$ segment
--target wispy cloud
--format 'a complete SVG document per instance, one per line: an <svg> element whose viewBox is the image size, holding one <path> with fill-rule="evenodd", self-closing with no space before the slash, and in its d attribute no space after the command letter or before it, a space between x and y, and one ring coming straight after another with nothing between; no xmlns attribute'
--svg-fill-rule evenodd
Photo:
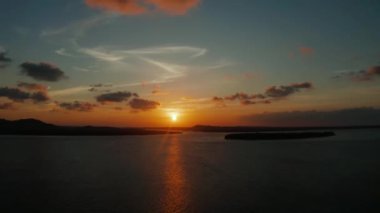
<svg viewBox="0 0 380 213"><path fill-rule="evenodd" d="M126 56L116 54L111 52L107 52L106 50L98 48L82 48L78 49L78 53L79 52L94 58L98 60L112 62L121 61L121 60L125 59Z"/></svg>
<svg viewBox="0 0 380 213"><path fill-rule="evenodd" d="M71 38L75 37L81 37L85 35L87 31L100 24L105 23L110 20L114 17L116 17L116 15L108 14L103 14L81 20L73 22L65 26L60 27L56 28L52 28L43 30L40 33L40 37L44 37L61 36L63 35L71 37Z"/></svg>
<svg viewBox="0 0 380 213"><path fill-rule="evenodd" d="M107 70L112 65L127 65L131 67L131 69L140 70L146 65L156 67L157 69L148 68L151 70L163 72L159 76L149 80L144 80L145 84L153 85L171 82L178 78L185 77L190 70L205 70L203 71L220 69L233 64L232 62L225 60L218 61L218 63L202 65L194 65L194 61L201 57L205 56L208 50L205 48L183 45L160 46L132 49L118 49L110 47L100 46L92 48L85 48L78 45L70 51L64 48L59 49L55 52L61 56L74 57L89 57L107 66ZM88 90L88 88L84 86L80 86L74 88L52 91L51 95L63 96L72 94L78 92L84 92ZM141 85L141 80L138 82L129 82L114 85L114 88L123 88L139 86ZM75 67L75 69L84 72L89 72L93 69ZM181 63L173 63L174 60L183 62ZM153 75L157 76L157 72Z"/></svg>
<svg viewBox="0 0 380 213"><path fill-rule="evenodd" d="M144 48L138 49L126 50L118 51L118 52L127 54L136 55L153 55L172 54L189 54L191 58L194 58L202 56L206 54L207 53L207 49L203 48L188 46L159 46L157 47Z"/></svg>
<svg viewBox="0 0 380 213"><path fill-rule="evenodd" d="M347 78L355 82L366 82L374 80L379 77L380 77L380 66L373 66L366 69L361 70L357 71L346 71L340 72L335 76L334 77L335 79L346 78Z"/></svg>
<svg viewBox="0 0 380 213"><path fill-rule="evenodd" d="M295 83L287 85L272 86L266 89L264 93L248 94L243 92L239 92L229 96L221 97L216 96L211 99L217 106L226 106L225 101L239 101L241 105L265 104L269 104L276 100L279 100L306 89L312 89L313 87L312 83L308 82L304 82L300 83Z"/></svg>
<svg viewBox="0 0 380 213"><path fill-rule="evenodd" d="M114 62L115 61L119 61L127 59L130 57L144 57L167 56L181 56L185 58L196 58L204 55L207 53L207 49L203 48L188 46L161 46L137 49L119 50L100 46L93 48L89 48L77 47L76 52L92 57L97 60ZM73 56L73 54L69 53L63 49L60 49L56 51L57 54L64 55Z"/></svg>
<svg viewBox="0 0 380 213"><path fill-rule="evenodd" d="M65 48L62 48L57 50L56 49L55 53L62 56L72 57L76 57L75 56L67 52Z"/></svg>
<svg viewBox="0 0 380 213"><path fill-rule="evenodd" d="M203 56L207 53L207 49L203 48L188 46L180 46L160 46L144 48L121 50L104 47L101 46L93 48L89 48L77 47L74 52L70 52L63 48L56 50L56 53L62 56L75 57L81 57L85 56L90 57L100 62L109 63L120 63L127 64L133 61L138 61L143 62L148 65L157 67L164 72L159 78L155 79L149 80L150 84L165 83L177 78L185 76L191 65L183 64L176 64L168 61L163 61L162 56L174 58L191 59L195 59ZM231 64L224 61L213 65L209 65L204 67L205 70L210 69L217 69ZM58 91L53 91L52 94L58 94L62 95L65 93L69 94L72 92L81 90L84 91L82 86L81 87ZM115 87L125 87L136 86L140 84L140 82L130 83L115 85ZM91 71L88 69L78 68L76 69L85 72Z"/></svg>
<svg viewBox="0 0 380 213"><path fill-rule="evenodd" d="M165 74L164 79L171 79L180 77L185 75L187 68L186 66L179 65L177 64L161 62L159 61L146 58L140 58L143 60L147 62L160 68L168 73L168 75L166 75Z"/></svg>

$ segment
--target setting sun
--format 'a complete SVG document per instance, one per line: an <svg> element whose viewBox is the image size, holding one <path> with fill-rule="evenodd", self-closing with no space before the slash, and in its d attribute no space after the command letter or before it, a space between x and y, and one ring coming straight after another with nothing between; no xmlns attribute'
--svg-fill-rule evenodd
<svg viewBox="0 0 380 213"><path fill-rule="evenodd" d="M171 113L170 116L172 122L176 122L178 118L178 113Z"/></svg>

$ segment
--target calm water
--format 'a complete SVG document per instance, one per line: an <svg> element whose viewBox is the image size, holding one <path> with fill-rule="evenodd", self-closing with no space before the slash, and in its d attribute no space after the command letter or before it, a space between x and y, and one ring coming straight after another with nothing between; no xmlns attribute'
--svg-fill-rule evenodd
<svg viewBox="0 0 380 213"><path fill-rule="evenodd" d="M73 137L42 137L0 136L0 212L47 212L51 213L68 212L94 213L99 212L300 212L380 212L380 134L374 130L353 130L351 131L336 131L337 136L331 138L290 141L223 141L224 134L214 133L186 133L182 135L160 136Z"/></svg>

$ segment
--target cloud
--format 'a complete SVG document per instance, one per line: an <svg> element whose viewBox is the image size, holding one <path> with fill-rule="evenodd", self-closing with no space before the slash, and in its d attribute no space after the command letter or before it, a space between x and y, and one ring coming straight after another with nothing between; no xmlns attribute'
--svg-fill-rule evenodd
<svg viewBox="0 0 380 213"><path fill-rule="evenodd" d="M65 110L74 111L85 112L89 112L93 110L98 105L87 102L83 102L75 101L73 102L67 102L57 103L59 107L65 109Z"/></svg>
<svg viewBox="0 0 380 213"><path fill-rule="evenodd" d="M6 56L6 52L0 52L0 62L11 62L12 60Z"/></svg>
<svg viewBox="0 0 380 213"><path fill-rule="evenodd" d="M239 100L242 105L250 105L258 103L262 102L260 101L255 101L253 100L266 99L267 97L261 94L255 94L251 95L244 93L240 92L229 96L226 96L222 99L226 100L231 101ZM216 101L218 101L217 99Z"/></svg>
<svg viewBox="0 0 380 213"><path fill-rule="evenodd" d="M188 11L189 10L199 5L200 1L201 0L183 0L179 1L171 0L149 0L147 1L153 4L153 5L157 7L157 9L166 13L173 15L182 15L187 13Z"/></svg>
<svg viewBox="0 0 380 213"><path fill-rule="evenodd" d="M226 105L224 99L224 98L216 96L215 95L212 99L212 100L215 104L216 106L221 107L226 107Z"/></svg>
<svg viewBox="0 0 380 213"><path fill-rule="evenodd" d="M98 84L93 84L89 86L92 87L99 88L104 87L112 87L112 84L104 84L100 83Z"/></svg>
<svg viewBox="0 0 380 213"><path fill-rule="evenodd" d="M173 15L183 15L187 13L191 9L200 4L200 0L85 0L85 2L89 7L102 9L108 11L110 11L126 15L138 15L151 12L155 10L168 14Z"/></svg>
<svg viewBox="0 0 380 213"><path fill-rule="evenodd" d="M132 97L137 97L139 96L135 93L127 92L114 92L112 93L108 93L102 94L96 97L96 99L98 102L103 104L115 102L117 103L127 101Z"/></svg>
<svg viewBox="0 0 380 213"><path fill-rule="evenodd" d="M120 61L125 58L123 57L125 56L120 56L116 54L110 53L101 49L93 48L82 48L78 50L79 52L87 55L99 60L104 61L113 62Z"/></svg>
<svg viewBox="0 0 380 213"><path fill-rule="evenodd" d="M186 54L190 55L190 57L194 58L202 56L206 54L208 50L204 48L195 47L189 46L160 46L156 47L153 47L136 49L120 51L122 53L133 55L153 55L174 54Z"/></svg>
<svg viewBox="0 0 380 213"><path fill-rule="evenodd" d="M43 62L37 63L29 62L25 62L20 65L21 69L22 68L21 72L26 75L36 80L43 81L47 81L54 82L67 78L62 70L56 66L52 64Z"/></svg>
<svg viewBox="0 0 380 213"><path fill-rule="evenodd" d="M184 76L188 67L180 65L177 64L161 62L160 61L144 58L140 58L143 60L148 63L158 67L165 71L168 74L163 77L164 78L167 80L170 79L178 78Z"/></svg>
<svg viewBox="0 0 380 213"><path fill-rule="evenodd" d="M359 108L345 109L330 111L298 111L284 112L264 113L252 115L244 116L242 120L248 121L255 125L278 126L336 126L359 125L380 125L380 108L366 108Z"/></svg>
<svg viewBox="0 0 380 213"><path fill-rule="evenodd" d="M5 55L7 55L7 53L4 48L3 49L0 45L0 68L4 68L13 60Z"/></svg>
<svg viewBox="0 0 380 213"><path fill-rule="evenodd" d="M380 66L372 66L365 70L354 71L346 72L342 72L335 76L333 77L337 79L342 78L347 78L353 81L358 82L362 82L371 81L379 77L380 77Z"/></svg>
<svg viewBox="0 0 380 213"><path fill-rule="evenodd" d="M152 79L145 79L146 85L164 84L167 83L172 82L176 79L186 76L191 70L201 70L205 71L215 69L219 69L233 64L232 62L224 61L217 62L216 64L203 65L197 64L195 67L192 62L200 57L204 56L208 51L207 49L195 46L177 45L170 45L168 46L155 46L143 48L129 49L117 49L105 46L100 46L93 48L85 48L77 46L77 48L71 52L65 52L73 56L80 57L87 56L91 57L98 61L105 62L105 66L104 70L110 69L110 66L116 65L117 69L123 68L130 65L131 69L137 70L146 69L152 70ZM49 93L55 96L68 96L74 93L84 92L88 92L89 89L87 85L83 85L77 87L52 91ZM136 82L128 82L114 85L113 89L123 90L129 87L141 86L141 81ZM75 69L86 72L90 72L93 68L86 69L74 67ZM180 61L180 64L173 63L172 61ZM148 65L149 69L146 66L140 67L143 65ZM157 73L158 70L162 73Z"/></svg>
<svg viewBox="0 0 380 213"><path fill-rule="evenodd" d="M56 49L55 53L62 56L72 57L76 57L73 55L68 53L65 48L62 48L57 50Z"/></svg>
<svg viewBox="0 0 380 213"><path fill-rule="evenodd" d="M13 104L14 103L9 102L7 103L0 103L0 110L14 110L15 108Z"/></svg>
<svg viewBox="0 0 380 213"><path fill-rule="evenodd" d="M204 48L195 47L189 46L161 46L144 48L124 50L115 50L108 48L103 47L99 47L91 48L78 48L77 51L82 54L89 56L101 61L115 62L124 60L131 57L136 57L159 56L168 55L175 56L182 55L189 58L196 58L202 56L206 54L208 50ZM74 55L60 49L55 51L61 55L68 55L72 56Z"/></svg>
<svg viewBox="0 0 380 213"><path fill-rule="evenodd" d="M88 31L93 28L93 27L98 26L103 23L106 23L114 17L116 16L108 14L107 14L103 14L81 20L73 22L71 24L61 27L42 30L40 34L40 37L48 37L65 35L66 39L68 37L74 40L71 40L75 43L76 39L85 35L87 31ZM60 51L56 52L57 54L66 52L65 51L65 49L61 49Z"/></svg>
<svg viewBox="0 0 380 213"><path fill-rule="evenodd" d="M48 101L50 99L46 92L40 91L32 93L27 92L23 91L18 88L1 87L0 90L0 97L4 97L14 101L17 102L23 102L29 100L33 101L35 103L39 103Z"/></svg>
<svg viewBox="0 0 380 213"><path fill-rule="evenodd" d="M50 100L50 99L46 92L38 91L40 92L32 93L30 95L30 99L34 101L36 103L45 102L49 100Z"/></svg>
<svg viewBox="0 0 380 213"><path fill-rule="evenodd" d="M106 84L98 83L100 84L96 84L90 85L90 89L89 87L88 91L93 92L98 92L99 90L100 89L105 88L109 88L113 86L112 84Z"/></svg>
<svg viewBox="0 0 380 213"><path fill-rule="evenodd" d="M273 100L277 100L277 99L286 97L297 92L299 92L304 89L309 89L313 88L312 83L308 82L304 82L300 83L296 83L288 85L274 86L269 87L262 95L261 93L255 94L248 94L243 92L239 92L229 96L221 97L216 96L211 99L217 106L225 106L225 101L239 101L241 105L265 104L270 104Z"/></svg>
<svg viewBox="0 0 380 213"><path fill-rule="evenodd" d="M30 91L47 91L48 89L49 88L45 85L33 83L21 82L20 81L17 85L17 87Z"/></svg>
<svg viewBox="0 0 380 213"><path fill-rule="evenodd" d="M146 100L138 98L134 98L129 102L129 106L133 109L135 110L139 110L146 111L155 109L160 106L160 103L159 103L155 101Z"/></svg>
<svg viewBox="0 0 380 213"><path fill-rule="evenodd" d="M193 46L169 45L171 46L157 46L133 49L117 49L105 46L100 46L92 48L77 47L73 52L66 52L64 53L72 56L76 55L79 57L83 56L92 58L100 62L106 63L106 69L114 65L119 68L120 67L130 66L131 68L136 70L141 69L142 65L144 70L146 65L155 67L159 69L149 69L155 71L155 79L149 81L151 84L172 82L174 79L186 76L189 70L206 70L222 68L231 64L226 62L220 62L214 65L196 66L198 67L188 64L199 57L204 56L208 51L207 49ZM126 86L124 87L136 86L136 82L122 85ZM77 68L75 69L87 72L92 70L87 69ZM177 61L183 61L179 64L173 63L174 59ZM156 70L160 71L163 73L156 76Z"/></svg>
<svg viewBox="0 0 380 213"><path fill-rule="evenodd" d="M302 46L303 47L299 47L299 53L300 51L301 55L306 56L310 56L314 54L315 52L315 50L314 49L310 47Z"/></svg>
<svg viewBox="0 0 380 213"><path fill-rule="evenodd" d="M284 85L278 86L272 86L268 88L265 92L266 96L276 98L282 98L290 95L294 93L298 92L302 89L310 89L313 87L311 83L309 82L305 82L301 83L297 83L289 85L283 86Z"/></svg>

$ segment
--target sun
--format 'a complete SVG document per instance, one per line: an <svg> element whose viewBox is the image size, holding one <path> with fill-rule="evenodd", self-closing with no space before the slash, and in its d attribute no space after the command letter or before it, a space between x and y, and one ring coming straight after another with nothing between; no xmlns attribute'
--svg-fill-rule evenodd
<svg viewBox="0 0 380 213"><path fill-rule="evenodd" d="M174 112L172 113L170 113L170 118L172 122L176 122L178 119L178 113Z"/></svg>

